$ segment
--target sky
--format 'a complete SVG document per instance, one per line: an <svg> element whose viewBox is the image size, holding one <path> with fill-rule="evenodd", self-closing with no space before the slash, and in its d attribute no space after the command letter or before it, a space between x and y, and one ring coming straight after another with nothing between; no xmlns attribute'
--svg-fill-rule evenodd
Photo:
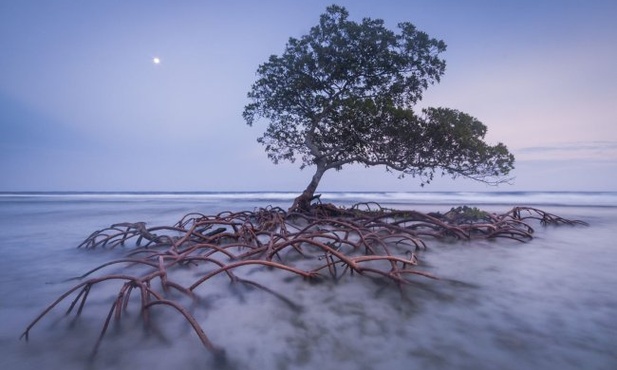
<svg viewBox="0 0 617 370"><path fill-rule="evenodd" d="M302 191L312 177L312 168L300 170L297 164L272 164L256 140L266 128L266 122L248 127L241 116L258 67L272 54L281 54L289 37L304 36L333 1L310 0L144 1L19 0L0 3L0 191ZM402 179L380 167L345 166L342 171L328 171L317 191L617 191L617 2L613 0L379 0L339 0L336 4L346 7L353 21L366 17L383 19L392 30L400 22L410 22L430 36L444 41L449 46L442 56L448 63L440 84L429 87L418 107L441 106L460 110L480 119L488 128L487 143L504 142L517 159L511 182L495 187L465 179L440 178L421 189L419 180L407 176Z"/></svg>

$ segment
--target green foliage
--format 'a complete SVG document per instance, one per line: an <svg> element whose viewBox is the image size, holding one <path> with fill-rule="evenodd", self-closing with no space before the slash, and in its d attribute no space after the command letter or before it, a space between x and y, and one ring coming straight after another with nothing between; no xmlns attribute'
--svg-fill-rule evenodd
<svg viewBox="0 0 617 370"><path fill-rule="evenodd" d="M330 6L320 18L320 22L301 38L290 38L282 55L273 55L257 69L258 78L248 93L251 103L246 106L243 115L248 125L252 125L259 119L268 120L268 127L258 141L263 144L270 159L277 163L282 160L301 161L301 168L316 164L317 172L312 182L315 188L323 172L329 169L341 169L344 164L359 163L367 166L382 165L403 175L419 176L423 184L431 181L436 171L456 177L463 176L495 184L513 168L514 158L503 144L488 146L483 140L487 128L480 121L462 112L445 108L428 108L418 115L411 109L428 86L439 81L445 70L445 61L438 57L447 48L443 41L430 38L426 33L419 31L410 23L399 23L397 33L385 28L383 20L363 19L360 23L348 20L348 12L343 7Z"/></svg>
<svg viewBox="0 0 617 370"><path fill-rule="evenodd" d="M441 217L447 220L452 223L459 224L463 223L467 223L486 222L491 220L490 214L476 207L462 206L450 208L452 209L446 213Z"/></svg>

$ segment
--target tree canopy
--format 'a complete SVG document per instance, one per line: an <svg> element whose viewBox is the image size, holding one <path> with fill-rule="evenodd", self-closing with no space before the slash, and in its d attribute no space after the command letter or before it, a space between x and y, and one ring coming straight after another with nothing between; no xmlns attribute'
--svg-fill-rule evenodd
<svg viewBox="0 0 617 370"><path fill-rule="evenodd" d="M486 126L468 114L450 108L426 108L418 114L411 109L422 97L423 92L444 74L446 63L438 55L447 49L444 42L430 37L409 22L399 23L398 34L386 28L383 20L366 18L359 22L350 21L346 8L334 5L329 7L309 33L298 39L290 38L281 56L273 55L257 68L257 79L248 94L250 101L242 113L249 126L261 118L269 122L265 133L257 140L265 146L268 157L275 163L300 160L300 167L315 166L317 170L302 197L305 206L312 197L324 172L330 169L340 170L343 165L357 163L367 166L382 165L388 170L420 178L422 185L431 181L436 173L456 177L463 176L491 184L502 182L513 166L514 158L502 143L492 146L484 142Z"/></svg>

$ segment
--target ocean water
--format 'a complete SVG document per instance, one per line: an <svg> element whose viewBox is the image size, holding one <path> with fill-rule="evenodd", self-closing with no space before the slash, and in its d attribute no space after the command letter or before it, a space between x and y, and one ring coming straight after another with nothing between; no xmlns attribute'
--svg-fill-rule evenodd
<svg viewBox="0 0 617 370"><path fill-rule="evenodd" d="M70 300L58 307L34 327L27 342L18 338L25 328L48 304L77 283L69 280L111 259L122 257L124 250L88 251L75 248L89 234L114 223L143 221L152 226L173 224L188 212L216 213L227 210L237 211L269 206L290 207L296 193L246 193L0 193L0 369L10 369L322 369L617 369L617 193L537 192L494 193L323 193L321 200L341 205L375 201L387 207L428 211L448 211L452 206L469 205L500 213L520 205L533 206L566 218L585 220L590 226L535 226L535 238L527 244L508 240L459 242L427 240L428 249L419 253L420 268L441 278L436 281L418 276L416 282L402 293L392 284L379 280L347 275L338 282L309 283L275 271L251 270L251 278L295 302L294 308L262 290L235 290L225 279L213 280L198 293L203 297L198 306L189 306L211 340L227 352L228 363L220 364L203 347L190 327L174 313L164 308L154 313L155 330L144 332L138 311L133 307L120 325L110 328L94 360L89 356L118 287L104 286L94 288L79 320L63 316Z"/></svg>

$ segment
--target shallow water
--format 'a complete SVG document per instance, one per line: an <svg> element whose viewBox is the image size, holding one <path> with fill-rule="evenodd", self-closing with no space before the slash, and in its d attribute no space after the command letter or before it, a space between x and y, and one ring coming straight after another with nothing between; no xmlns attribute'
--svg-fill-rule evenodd
<svg viewBox="0 0 617 370"><path fill-rule="evenodd" d="M122 251L81 251L74 247L93 231L117 222L147 221L149 225L171 224L190 211L213 213L225 210L251 209L271 204L286 208L290 203L289 198L218 195L200 196L181 194L170 196L87 194L0 196L1 251L0 268L0 369L120 369L125 368L178 369L564 369L617 369L617 294L613 293L617 282L617 251L613 245L617 223L617 208L595 193L593 197L553 194L549 197L509 194L507 200L474 194L456 194L426 202L413 202L414 197L389 196L391 206L427 211L446 210L453 204L482 204L482 208L502 212L510 209L502 203L522 204L531 199L545 211L590 222L591 227L536 227L536 238L528 243L509 241L440 242L428 240L429 249L420 253L421 269L440 277L440 281L417 277L417 283L402 293L388 282L348 275L339 282L308 283L279 271L247 270L251 278L293 300L295 307L263 291L230 285L224 278L212 280L198 290L201 298L197 307L188 304L211 340L226 350L228 363L222 366L205 350L190 327L166 307L155 311L156 330L144 332L137 309L129 307L129 317L107 334L94 361L88 359L117 289L112 283L93 290L80 320L62 317L66 304L41 321L32 331L28 342L18 340L22 331L44 307L76 283L62 281L81 274L107 260L120 256ZM346 195L337 198L342 202L370 200L370 194ZM596 199L587 207L581 199Z"/></svg>

